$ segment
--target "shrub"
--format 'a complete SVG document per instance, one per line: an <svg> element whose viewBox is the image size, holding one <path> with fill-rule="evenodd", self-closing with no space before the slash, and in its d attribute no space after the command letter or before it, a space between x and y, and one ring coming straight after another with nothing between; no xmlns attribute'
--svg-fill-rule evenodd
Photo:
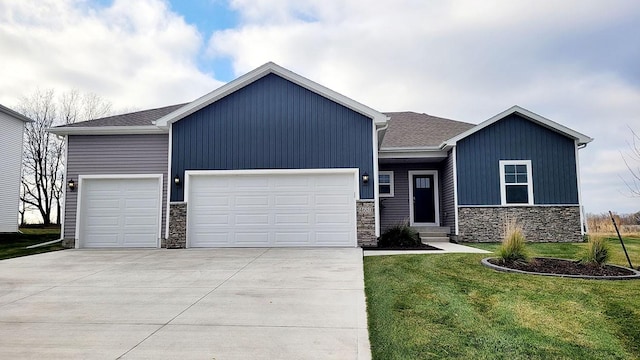
<svg viewBox="0 0 640 360"><path fill-rule="evenodd" d="M384 231L379 240L378 247L417 247L421 245L421 241L418 232L410 227L409 227L407 222L402 222Z"/></svg>
<svg viewBox="0 0 640 360"><path fill-rule="evenodd" d="M523 233L522 228L514 219L507 219L505 223L505 231L501 246L499 247L497 252L499 257L503 262L508 263L520 262L524 263L528 262L529 257L527 251L525 243L526 243L526 239Z"/></svg>
<svg viewBox="0 0 640 360"><path fill-rule="evenodd" d="M591 235L590 234L589 238L584 256L581 260L584 263L602 266L610 259L611 254L609 245L604 237Z"/></svg>

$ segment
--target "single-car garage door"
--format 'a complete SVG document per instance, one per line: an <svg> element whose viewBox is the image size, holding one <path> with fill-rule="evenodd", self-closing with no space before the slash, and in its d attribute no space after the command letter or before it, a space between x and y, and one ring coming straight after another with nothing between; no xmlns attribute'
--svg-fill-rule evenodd
<svg viewBox="0 0 640 360"><path fill-rule="evenodd" d="M160 222L161 186L161 176L154 177L112 178L94 178L90 177L80 178L79 231L79 246L88 248L105 247L158 247Z"/></svg>
<svg viewBox="0 0 640 360"><path fill-rule="evenodd" d="M188 223L187 239L189 247L276 247L325 246L356 247L355 193L357 189L357 174L355 170L345 169L336 172L322 171L311 172L297 171L266 171L230 172L220 171L187 173L188 179L187 219Z"/></svg>

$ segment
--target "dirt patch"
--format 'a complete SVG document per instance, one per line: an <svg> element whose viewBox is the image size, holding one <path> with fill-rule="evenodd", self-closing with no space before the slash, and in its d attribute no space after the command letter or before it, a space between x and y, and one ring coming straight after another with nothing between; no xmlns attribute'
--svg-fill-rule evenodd
<svg viewBox="0 0 640 360"><path fill-rule="evenodd" d="M622 276L635 275L635 272L624 268L607 265L601 266L581 263L577 261L572 260L548 258L534 258L528 263L520 263L516 262L506 263L499 259L493 258L487 260L491 264L517 270L540 273L550 274L573 275L596 276Z"/></svg>

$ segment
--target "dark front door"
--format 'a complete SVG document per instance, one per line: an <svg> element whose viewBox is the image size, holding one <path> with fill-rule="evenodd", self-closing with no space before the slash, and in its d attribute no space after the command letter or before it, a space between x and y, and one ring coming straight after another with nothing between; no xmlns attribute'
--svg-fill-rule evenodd
<svg viewBox="0 0 640 360"><path fill-rule="evenodd" d="M413 175L413 214L414 216L413 223L435 223L436 219L435 212L435 196L434 175Z"/></svg>

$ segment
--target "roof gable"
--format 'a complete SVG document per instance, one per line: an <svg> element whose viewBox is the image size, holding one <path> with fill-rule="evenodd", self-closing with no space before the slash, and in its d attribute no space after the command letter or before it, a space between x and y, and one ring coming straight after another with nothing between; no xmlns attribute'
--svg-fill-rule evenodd
<svg viewBox="0 0 640 360"><path fill-rule="evenodd" d="M513 114L517 114L526 119L568 137L578 141L579 144L585 144L593 141L593 139L585 135L546 118L534 113L519 106L516 105L508 109L479 124L472 128L444 142L441 146L450 146L455 145L458 141L491 125Z"/></svg>
<svg viewBox="0 0 640 360"><path fill-rule="evenodd" d="M268 62L254 70L193 101L178 109L166 115L154 122L155 125L161 128L167 128L172 123L178 121L187 116L219 100L228 95L237 91L262 78L269 74L275 74L298 85L329 99L350 109L372 119L376 125L381 126L385 125L388 120L387 116L349 98L299 75L272 62Z"/></svg>

